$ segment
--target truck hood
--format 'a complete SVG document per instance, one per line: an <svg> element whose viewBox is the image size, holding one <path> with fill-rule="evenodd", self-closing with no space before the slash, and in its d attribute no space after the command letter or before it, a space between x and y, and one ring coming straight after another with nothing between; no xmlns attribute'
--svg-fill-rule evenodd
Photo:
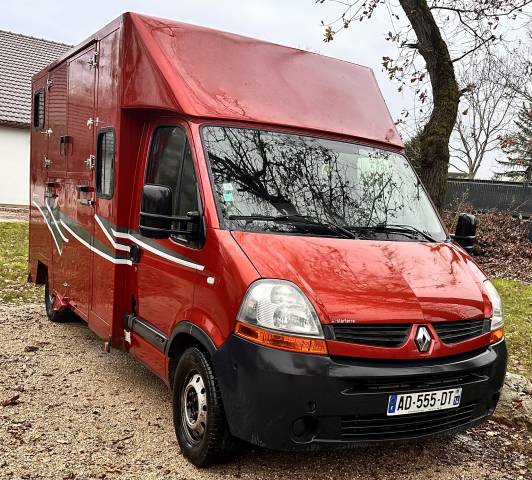
<svg viewBox="0 0 532 480"><path fill-rule="evenodd" d="M489 308L481 286L485 276L468 256L458 247L450 243L404 242L357 240L334 238L292 236L234 231L233 236L263 278L287 279L298 285L321 312L320 316L325 323L346 322L400 322L404 321L423 322L484 318Z"/></svg>

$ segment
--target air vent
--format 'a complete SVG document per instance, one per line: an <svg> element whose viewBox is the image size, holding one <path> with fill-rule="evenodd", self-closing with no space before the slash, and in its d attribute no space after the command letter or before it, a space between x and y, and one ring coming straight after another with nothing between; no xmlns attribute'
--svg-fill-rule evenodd
<svg viewBox="0 0 532 480"><path fill-rule="evenodd" d="M452 409L409 415L388 417L384 414L370 417L344 416L340 418L341 438L352 440L361 441L384 440L398 440L434 434L459 427L472 421L475 403Z"/></svg>
<svg viewBox="0 0 532 480"><path fill-rule="evenodd" d="M373 346L395 348L401 346L406 340L412 324L331 324L333 339L338 341Z"/></svg>
<svg viewBox="0 0 532 480"><path fill-rule="evenodd" d="M488 332L490 328L490 320L481 319L481 320L460 321L437 323L432 324L442 342L448 344L452 344L471 339Z"/></svg>

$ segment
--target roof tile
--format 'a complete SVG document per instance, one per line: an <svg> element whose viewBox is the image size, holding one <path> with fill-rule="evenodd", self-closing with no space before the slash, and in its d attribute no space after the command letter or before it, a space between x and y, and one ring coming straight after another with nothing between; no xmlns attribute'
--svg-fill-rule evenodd
<svg viewBox="0 0 532 480"><path fill-rule="evenodd" d="M43 68L63 55L72 46L60 43L0 30L0 123L11 124L21 126L30 124L31 116L31 78Z"/></svg>

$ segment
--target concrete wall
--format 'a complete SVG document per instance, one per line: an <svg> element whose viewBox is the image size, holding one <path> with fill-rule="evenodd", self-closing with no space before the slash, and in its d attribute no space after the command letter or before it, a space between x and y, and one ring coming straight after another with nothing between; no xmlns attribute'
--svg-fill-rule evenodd
<svg viewBox="0 0 532 480"><path fill-rule="evenodd" d="M0 204L28 205L29 201L29 172L30 150L30 130L0 126Z"/></svg>

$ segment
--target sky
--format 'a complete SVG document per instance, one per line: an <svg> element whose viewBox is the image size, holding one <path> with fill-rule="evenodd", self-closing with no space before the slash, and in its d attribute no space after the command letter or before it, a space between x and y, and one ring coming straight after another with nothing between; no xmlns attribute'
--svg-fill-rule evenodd
<svg viewBox="0 0 532 480"><path fill-rule="evenodd" d="M307 50L371 67L375 74L393 119L397 119L403 109L411 107L413 93L407 90L399 93L396 84L390 81L381 66L383 56L393 57L396 52L392 44L385 40L385 35L391 28L390 18L387 9L379 8L371 21L358 22L336 36L332 42L324 43L322 20L329 21L342 14L342 5L333 1L317 5L314 0L152 0L148 1L130 0L93 0L89 2L75 2L64 0L50 0L46 2L31 0L4 1L0 9L0 29L70 44L77 44L126 10L197 24ZM479 177L490 177L491 166L489 161L479 172Z"/></svg>

